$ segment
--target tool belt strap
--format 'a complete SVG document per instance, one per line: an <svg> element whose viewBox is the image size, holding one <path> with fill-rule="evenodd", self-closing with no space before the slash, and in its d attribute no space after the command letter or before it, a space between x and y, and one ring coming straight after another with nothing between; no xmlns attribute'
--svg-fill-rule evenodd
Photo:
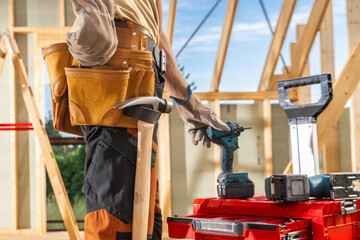
<svg viewBox="0 0 360 240"><path fill-rule="evenodd" d="M152 52L153 60L154 63L160 74L164 74L166 70L166 55L164 51L165 50L159 49L159 48L156 43L155 43L147 30L141 26L138 25L130 22L126 22L121 20L115 20L115 26L118 28L132 29L134 30L142 33L146 36L147 40L146 49L138 49L141 50L146 50ZM138 47L135 45L131 45L133 46L128 46L128 48L133 48L131 49ZM121 41L121 39L118 40Z"/></svg>

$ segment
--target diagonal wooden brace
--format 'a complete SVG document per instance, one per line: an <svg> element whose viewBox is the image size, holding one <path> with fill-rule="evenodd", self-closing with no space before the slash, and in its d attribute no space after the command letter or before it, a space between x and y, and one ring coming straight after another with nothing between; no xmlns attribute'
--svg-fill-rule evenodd
<svg viewBox="0 0 360 240"><path fill-rule="evenodd" d="M21 57L15 40L11 38L9 34L3 34L3 37L6 37L12 57L12 61L14 66L15 75L20 87L22 95L32 123L33 123L34 130L42 152L44 157L44 161L53 190L67 231L71 240L79 240L81 239L79 231L69 199L52 149L47 133L34 97L31 88L23 61Z"/></svg>

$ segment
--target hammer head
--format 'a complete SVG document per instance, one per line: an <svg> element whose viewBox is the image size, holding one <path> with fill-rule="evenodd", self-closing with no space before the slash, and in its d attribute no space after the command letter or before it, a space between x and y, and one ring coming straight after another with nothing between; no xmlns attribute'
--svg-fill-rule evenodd
<svg viewBox="0 0 360 240"><path fill-rule="evenodd" d="M173 102L168 99L163 99L156 97L137 97L135 98L129 99L115 106L114 108L124 109L124 115L130 117L143 121L155 124L159 118L162 113L170 113L173 107Z"/></svg>

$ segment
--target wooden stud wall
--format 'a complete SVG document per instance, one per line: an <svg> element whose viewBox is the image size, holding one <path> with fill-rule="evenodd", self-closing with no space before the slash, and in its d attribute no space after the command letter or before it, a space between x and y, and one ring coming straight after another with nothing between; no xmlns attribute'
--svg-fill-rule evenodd
<svg viewBox="0 0 360 240"><path fill-rule="evenodd" d="M218 92L238 3L238 0L228 0L226 14L211 85L211 93L195 93L200 99L213 101L215 112L220 116L220 107L219 100L241 100L250 99L263 102L264 120L265 176L272 175L272 160L271 107L269 99L277 99L277 91L268 91L274 89L275 83L279 80L302 76L308 73L309 64L308 57L316 35L319 30L321 34L321 44L322 72L334 72L333 53L332 13L331 0L315 0L308 22L305 26L298 26L298 32L304 32L298 36L298 42L291 45L291 62L290 73L286 73L280 76L273 75L297 0L284 0L279 19L268 54L257 93L226 93ZM348 16L349 47L350 57L334 86L334 99L319 118L318 129L319 149L326 145L324 152L325 163L324 167L325 171L333 172L339 169L338 158L338 146L336 135L338 121L345 105L359 81L360 69L360 45L358 41L360 34L359 28L360 0L347 0ZM12 211L13 216L11 233L23 233L28 232L34 234L46 232L46 214L45 210L46 202L44 195L44 172L43 157L36 161L37 181L43 182L37 184L37 188L41 194L37 195L38 207L37 217L38 229L18 230L18 214L17 203L18 199L17 178L17 144L16 133L11 133L11 163L11 189L13 202ZM9 0L9 23L11 34L34 34L35 50L39 51L40 46L45 43L47 34L63 34L72 28L65 26L65 0L59 0L60 27L21 27L15 26L14 6L14 0ZM171 182L170 147L165 145L159 150L164 157L160 164L160 181L165 187L162 206L165 220L171 213ZM360 112L360 107L352 108L351 118L352 122L352 151L353 171L360 171L360 163L355 159L360 159L360 126L359 120ZM174 29L177 0L170 0L167 32L168 40L172 42ZM161 142L169 143L169 121L168 116L164 115L160 121L159 138ZM17 122L15 107L17 102L15 94L11 94L11 122ZM309 90L292 93L291 97L300 101L309 98ZM215 177L220 170L219 149L214 151L215 163ZM43 102L43 96L41 96L41 81L36 83L36 88L39 92L37 102ZM360 90L357 89L355 94L357 98L353 97L353 101L357 103L360 101ZM10 92L15 93L15 79L13 74ZM35 55L36 66L41 64L38 51ZM41 71L39 67L35 72L36 80L40 76ZM291 171L291 162L287 167L286 171ZM0 70L2 66L0 57ZM325 142L328 138L333 140ZM0 230L0 234L5 232Z"/></svg>
<svg viewBox="0 0 360 240"><path fill-rule="evenodd" d="M358 84L351 98L350 115L351 150L352 166L352 170L356 172L360 172L360 103L359 105L360 97L360 85ZM360 0L347 0L348 39L348 43L349 55L353 49L360 38ZM356 78L360 78L359 76Z"/></svg>

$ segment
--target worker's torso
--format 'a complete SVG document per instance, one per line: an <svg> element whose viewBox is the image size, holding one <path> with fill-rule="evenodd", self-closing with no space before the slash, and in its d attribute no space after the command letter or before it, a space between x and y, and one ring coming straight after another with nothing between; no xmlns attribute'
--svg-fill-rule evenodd
<svg viewBox="0 0 360 240"><path fill-rule="evenodd" d="M149 33L155 42L158 43L159 21L158 17L158 13L156 4L156 0L114 0L115 19L121 19L119 20L129 21L142 26L149 31Z"/></svg>

